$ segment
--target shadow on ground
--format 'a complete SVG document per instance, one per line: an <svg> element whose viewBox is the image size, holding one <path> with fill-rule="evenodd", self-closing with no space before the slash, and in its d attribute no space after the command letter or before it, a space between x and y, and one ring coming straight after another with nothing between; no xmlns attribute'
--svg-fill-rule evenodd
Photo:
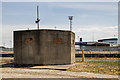
<svg viewBox="0 0 120 80"><path fill-rule="evenodd" d="M14 68L21 68L28 67L32 67L36 65L17 65L13 63L8 63L6 64L2 64L0 68L7 68L5 67Z"/></svg>
<svg viewBox="0 0 120 80"><path fill-rule="evenodd" d="M28 65L25 64L19 65L12 63L8 63L6 64L2 64L0 67L1 68L27 68L36 69L34 68L32 68L30 67L39 66L37 67L42 66L53 66L51 65L46 65L34 64L35 65L31 64L26 64ZM66 71L68 69L62 69L64 68L59 69L61 68L57 69L59 68L53 68L47 67L43 68L45 67L41 68L36 68L37 69L43 69L56 70ZM55 64L54 65L55 67ZM57 65L56 64L56 66L57 66Z"/></svg>

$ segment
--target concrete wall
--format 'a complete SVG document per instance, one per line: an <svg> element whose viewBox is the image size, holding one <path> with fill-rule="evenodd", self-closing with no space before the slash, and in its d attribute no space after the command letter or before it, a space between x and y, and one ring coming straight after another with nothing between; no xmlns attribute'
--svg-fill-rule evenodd
<svg viewBox="0 0 120 80"><path fill-rule="evenodd" d="M71 63L74 63L75 61L75 34L73 33L71 33Z"/></svg>
<svg viewBox="0 0 120 80"><path fill-rule="evenodd" d="M56 30L28 30L26 31L14 31L14 52L15 56L14 58L15 64L46 64L44 65L49 64L70 64L75 62L75 35L74 33L70 31Z"/></svg>

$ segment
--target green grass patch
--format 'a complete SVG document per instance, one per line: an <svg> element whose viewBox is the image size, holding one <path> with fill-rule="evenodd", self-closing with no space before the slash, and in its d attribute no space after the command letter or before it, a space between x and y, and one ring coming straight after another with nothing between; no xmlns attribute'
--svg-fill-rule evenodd
<svg viewBox="0 0 120 80"><path fill-rule="evenodd" d="M77 61L77 63L80 63L68 69L68 71L72 71L83 72L92 72L96 73L109 74L116 75L120 75L120 61L87 61L85 62Z"/></svg>
<svg viewBox="0 0 120 80"><path fill-rule="evenodd" d="M99 64L103 64L109 66L119 66L120 64L119 65L120 62L118 61L86 61L88 62L84 62L86 63Z"/></svg>

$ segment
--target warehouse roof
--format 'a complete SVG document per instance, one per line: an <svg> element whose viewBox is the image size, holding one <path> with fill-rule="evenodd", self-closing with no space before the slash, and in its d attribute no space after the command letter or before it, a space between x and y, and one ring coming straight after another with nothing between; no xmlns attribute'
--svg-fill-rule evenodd
<svg viewBox="0 0 120 80"><path fill-rule="evenodd" d="M101 42L75 42L75 45L79 45L92 46L110 46L110 44Z"/></svg>
<svg viewBox="0 0 120 80"><path fill-rule="evenodd" d="M118 38L109 38L107 39L102 39L98 40L98 42L110 40L118 40Z"/></svg>

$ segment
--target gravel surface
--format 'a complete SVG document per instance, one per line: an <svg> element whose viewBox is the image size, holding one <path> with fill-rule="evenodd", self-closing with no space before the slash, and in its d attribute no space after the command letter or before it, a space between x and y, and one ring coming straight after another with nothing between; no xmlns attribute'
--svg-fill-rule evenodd
<svg viewBox="0 0 120 80"><path fill-rule="evenodd" d="M118 78L118 76L112 75L99 74L84 72L78 72L64 71L56 70L42 69L33 69L19 68L1 68L0 70L2 70L2 78L79 78L83 77L94 78Z"/></svg>
<svg viewBox="0 0 120 80"><path fill-rule="evenodd" d="M34 69L28 69L14 68L6 68L2 69L2 78L73 78L75 77L61 75L57 75L55 72L57 71L53 70L40 70L36 69L38 70ZM52 73L50 72L54 72L54 74Z"/></svg>
<svg viewBox="0 0 120 80"><path fill-rule="evenodd" d="M57 70L43 69L35 69L21 68L15 68L10 65L6 66L6 64L4 68L0 68L0 72L2 69L2 78L82 78L80 77L84 78L82 77L93 78L118 78L118 76L117 75L113 75L99 74L95 73L81 72L77 72L65 71ZM8 60L12 60L12 58L3 58L3 60L6 60L4 61Z"/></svg>

